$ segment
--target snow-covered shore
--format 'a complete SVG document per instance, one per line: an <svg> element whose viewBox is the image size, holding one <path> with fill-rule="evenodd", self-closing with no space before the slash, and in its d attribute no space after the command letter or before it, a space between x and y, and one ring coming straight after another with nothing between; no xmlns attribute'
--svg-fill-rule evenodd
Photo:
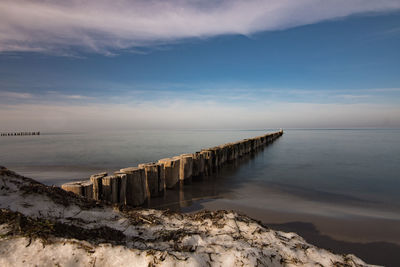
<svg viewBox="0 0 400 267"><path fill-rule="evenodd" d="M185 214L149 209L137 209L106 205L82 198L57 187L49 187L0 167L0 266L370 266L353 255L336 255L307 243L298 234L275 231L246 216L228 211L209 212L205 211L193 214Z"/></svg>

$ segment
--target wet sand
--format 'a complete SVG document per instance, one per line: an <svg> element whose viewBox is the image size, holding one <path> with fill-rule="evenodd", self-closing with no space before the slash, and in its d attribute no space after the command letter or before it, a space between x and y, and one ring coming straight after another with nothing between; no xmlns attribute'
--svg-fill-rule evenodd
<svg viewBox="0 0 400 267"><path fill-rule="evenodd" d="M388 242L375 242L361 243L338 240L328 235L321 234L316 227L312 223L300 222L289 222L291 223L277 224L267 224L270 228L277 230L295 232L304 238L308 242L315 245L329 250L335 253L346 254L350 253L356 255L365 261L371 264L382 265L392 267L400 266L400 246L396 244Z"/></svg>
<svg viewBox="0 0 400 267"><path fill-rule="evenodd" d="M247 215L260 221L273 229L295 232L302 236L310 243L337 253L352 253L369 263L388 266L400 266L400 214L397 207L389 207L376 203L337 194L326 194L311 190L306 192L295 187L282 187L276 184L268 184L246 181L235 180L234 177L240 166L251 165L256 154L237 162L230 164L214 176L194 179L172 190L168 190L164 197L151 199L147 207L162 209L169 209L189 213L201 210L233 210Z"/></svg>
<svg viewBox="0 0 400 267"><path fill-rule="evenodd" d="M399 221L373 218L358 217L348 218L341 218L329 217L273 210L266 208L260 209L238 204L239 201L221 198L215 199L212 195L201 197L197 195L202 191L195 190L196 193L191 194L187 184L184 191L177 189L173 191L169 191L163 199L157 200L164 203L156 207L154 199L152 207L163 209L170 209L188 213L195 212L201 210L233 210L239 213L245 214L260 221L272 229L293 232L295 232L304 238L308 242L312 244L336 253L353 254L367 262L373 264L395 267L400 266L400 232ZM196 182L193 182L191 186L198 187ZM187 197L191 195L196 197Z"/></svg>

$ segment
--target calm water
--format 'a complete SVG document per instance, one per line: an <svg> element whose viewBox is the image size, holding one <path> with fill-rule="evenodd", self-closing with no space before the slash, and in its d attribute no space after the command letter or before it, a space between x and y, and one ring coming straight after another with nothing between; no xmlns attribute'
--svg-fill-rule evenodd
<svg viewBox="0 0 400 267"><path fill-rule="evenodd" d="M297 221L313 223L320 232L341 240L356 242L386 241L400 244L400 130L375 130L286 130L284 135L273 144L254 155L228 165L215 176L193 181L182 188L170 191L162 198L152 200L149 206L159 208L169 208L188 212L204 209L232 209L243 212L268 223L281 223ZM44 134L40 136L12 137L0 137L0 164L27 176L35 178L43 183L58 185L71 180L86 178L91 174L105 170L111 171L184 153L198 151L199 149L259 135L267 131L119 131L104 133L72 133Z"/></svg>
<svg viewBox="0 0 400 267"><path fill-rule="evenodd" d="M95 172L100 172L105 170L112 171L131 166L136 166L140 163L156 161L162 158L174 156L184 153L192 153L201 149L262 134L269 130L257 131L190 131L186 130L178 131L151 131L117 131L89 133L43 133L39 136L7 137L0 138L0 164L20 173L38 180L49 185L59 185L71 180L85 179Z"/></svg>

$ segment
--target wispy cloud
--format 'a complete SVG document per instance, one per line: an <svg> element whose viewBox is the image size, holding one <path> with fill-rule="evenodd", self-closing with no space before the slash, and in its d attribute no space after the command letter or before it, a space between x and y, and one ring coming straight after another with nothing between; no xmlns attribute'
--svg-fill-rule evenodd
<svg viewBox="0 0 400 267"><path fill-rule="evenodd" d="M16 97L18 101L0 101L0 124L2 128L11 130L26 127L47 130L78 130L116 128L232 128L264 128L351 127L400 127L400 109L399 100L389 101L385 99L381 101L377 100L384 89L367 89L349 93L330 91L321 93L316 98L311 90L303 90L304 96L300 94L299 98L289 99L290 90L282 93L281 89L247 90L237 88L232 91L227 89L216 93L212 90L196 91L196 93L159 91L143 92L127 92L113 96L89 96L73 94L67 94L51 91L39 95L29 94L25 97L24 93L1 92L0 96ZM388 89L391 94L400 92L395 88ZM390 95L385 98L399 99ZM344 101L337 101L340 97Z"/></svg>
<svg viewBox="0 0 400 267"><path fill-rule="evenodd" d="M363 99L370 98L373 96L371 95L360 95L344 94L335 95L337 96L337 97L345 99Z"/></svg>
<svg viewBox="0 0 400 267"><path fill-rule="evenodd" d="M243 107L227 103L176 100L172 101L143 102L139 104L80 104L58 105L53 103L48 105L24 104L10 106L6 105L0 105L0 123L5 130L11 130L23 128L46 130L102 130L122 128L139 129L151 128L156 129L173 129L180 128L215 129L228 128L232 129L298 128L385 127L400 127L400 106L372 104L326 104L278 102L265 104L261 103L256 103L252 106Z"/></svg>
<svg viewBox="0 0 400 267"><path fill-rule="evenodd" d="M63 100L67 99L74 100L91 100L95 98L89 96L76 94L65 94L55 91L49 91L45 94L43 94L42 93L41 98L46 98L46 100L50 100L48 99L55 100Z"/></svg>
<svg viewBox="0 0 400 267"><path fill-rule="evenodd" d="M358 89L330 89L320 90L316 89L312 90L299 88L295 89L281 88L269 88L265 86L247 86L243 84L218 83L212 84L205 83L193 84L171 83L157 84L159 83L137 84L109 83L101 83L97 84L85 84L84 87L91 87L90 94L70 93L54 90L34 93L24 92L0 91L0 104L10 104L10 100L15 104L31 103L32 104L40 104L57 103L61 105L77 102L82 103L130 104L135 105L149 101L174 101L178 100L184 102L197 101L205 103L229 103L244 107L258 103L290 102L297 103L313 103L317 104L336 103L350 104L361 103L367 103L371 104L375 103L400 104L400 88L380 88Z"/></svg>
<svg viewBox="0 0 400 267"><path fill-rule="evenodd" d="M21 99L30 99L34 97L35 96L30 93L22 93L16 92L4 91L0 91L0 97L4 98Z"/></svg>
<svg viewBox="0 0 400 267"><path fill-rule="evenodd" d="M45 103L50 101L81 100L89 101L90 100L94 100L95 98L89 96L73 94L66 94L60 93L56 91L48 91L44 93L37 94L24 92L0 91L0 104L6 104L6 103L10 104L8 101L12 100L14 104L31 103Z"/></svg>
<svg viewBox="0 0 400 267"><path fill-rule="evenodd" d="M338 0L334 1L312 0L252 0L246 1L232 0L210 1L189 1L179 0L167 1L155 0L149 1L107 0L85 1L79 0L61 1L19 0L1 0L0 5L0 51L22 51L55 52L68 55L73 48L110 55L121 49L173 42L188 38L198 37L202 38L224 34L240 34L249 35L259 31L283 29L300 25L304 25L364 12L374 12L395 10L400 8L400 2L396 0Z"/></svg>

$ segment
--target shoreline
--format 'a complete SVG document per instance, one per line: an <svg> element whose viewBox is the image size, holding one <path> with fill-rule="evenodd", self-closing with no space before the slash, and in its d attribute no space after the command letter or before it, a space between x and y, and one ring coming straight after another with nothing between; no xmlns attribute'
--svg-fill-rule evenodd
<svg viewBox="0 0 400 267"><path fill-rule="evenodd" d="M3 185L0 190L0 255L0 265L23 266L27 263L41 265L45 264L64 265L68 264L84 266L117 266L130 265L133 261L142 266L155 264L162 266L206 266L235 266L240 263L249 266L259 265L278 266L298 266L311 265L334 266L341 265L357 267L370 266L353 255L336 255L307 243L297 234L277 231L267 228L260 222L243 215L227 211L210 212L204 211L193 214L185 214L141 208L132 208L107 204L86 199L56 187L49 187L1 167L0 174Z"/></svg>
<svg viewBox="0 0 400 267"><path fill-rule="evenodd" d="M379 221L379 225L385 224L377 219L370 219L366 221L359 219L333 218L318 216L312 216L304 214L295 214L282 211L278 211L240 206L236 204L228 204L224 199L218 200L214 200L204 201L199 205L203 206L203 210L218 210L222 209L231 210L241 213L261 221L273 229L285 231L295 232L303 237L306 241L336 253L354 253L363 260L372 264L376 264L395 267L400 265L400 240L392 236L396 235L400 237L400 231L398 221L386 221L386 227L377 229L374 225ZM375 240L371 238L371 234L375 236ZM368 233L368 238L363 237ZM381 237L386 235L386 239ZM390 241L386 240L393 239Z"/></svg>
<svg viewBox="0 0 400 267"><path fill-rule="evenodd" d="M218 199L212 198L200 198L173 203L180 206L179 210L184 213L189 214L206 211L231 210L251 217L276 230L288 232L294 232L305 238L306 241L335 253L343 254L354 253L363 260L372 264L382 265L390 267L396 267L400 265L400 241L393 236L395 231L399 232L397 221L388 221L385 228L374 229L374 224L378 222L382 226L382 221L369 219L367 222L361 219L322 217L324 216L312 216L304 214L295 214L283 211L270 210L253 208L246 206L241 206L237 204L228 204L223 197ZM150 207L159 210L167 210L172 207L170 203L155 207ZM375 229L375 241L370 236ZM368 238L362 238L365 233L368 233ZM386 239L381 237L386 235ZM387 241L388 238L393 240Z"/></svg>
<svg viewBox="0 0 400 267"><path fill-rule="evenodd" d="M266 225L274 229L293 232L300 234L305 240L335 253L353 253L357 252L357 256L366 261L373 264L395 267L400 266L400 239L395 237L400 235L400 230L398 227L398 221L360 217L358 218L339 218L288 212L283 210L261 209L238 204L240 200L234 201L227 199L222 196L216 199L215 196L184 199L185 200L179 201L179 195L183 197L178 188L175 193L177 198L176 202L152 206L149 207L162 210L170 209L180 211L189 214L207 210L213 211L222 210L232 210L240 214L244 214L261 221ZM160 203L164 203L165 199L160 199ZM171 200L171 194L166 198Z"/></svg>

